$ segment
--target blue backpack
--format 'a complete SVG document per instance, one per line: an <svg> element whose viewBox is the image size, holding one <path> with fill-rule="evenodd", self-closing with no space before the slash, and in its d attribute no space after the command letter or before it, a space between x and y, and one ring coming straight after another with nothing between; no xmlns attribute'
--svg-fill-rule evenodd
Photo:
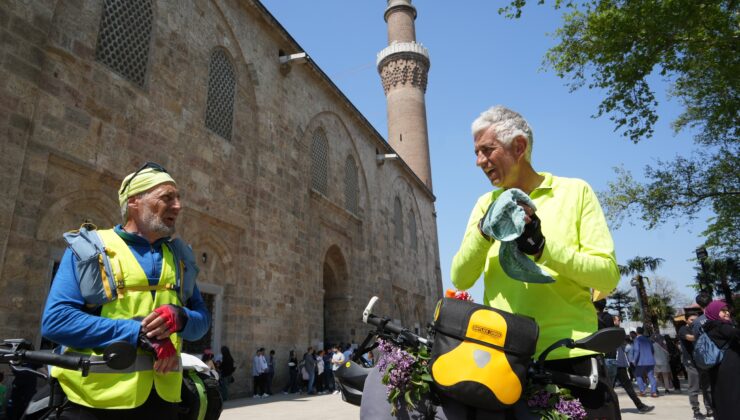
<svg viewBox="0 0 740 420"><path fill-rule="evenodd" d="M720 364L723 358L724 352L728 346L729 342L721 348L717 346L711 338L704 332L702 327L702 334L700 335L695 343L693 353L693 358L696 365L699 369L708 370Z"/></svg>

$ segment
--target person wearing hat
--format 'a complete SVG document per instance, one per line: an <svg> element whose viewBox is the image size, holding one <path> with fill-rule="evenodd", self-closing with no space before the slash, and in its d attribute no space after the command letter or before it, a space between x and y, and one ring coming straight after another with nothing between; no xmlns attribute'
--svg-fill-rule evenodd
<svg viewBox="0 0 740 420"><path fill-rule="evenodd" d="M483 303L505 311L534 318L540 327L536 350L537 355L554 342L565 338L582 339L597 330L597 316L590 302L604 297L615 288L620 278L614 250L614 244L596 195L586 182L579 179L558 177L546 172L536 172L532 165L533 136L531 127L520 114L502 106L496 106L482 113L472 124L473 144L476 163L496 190L484 193L473 207L461 245L451 264L451 281L456 288L466 290L472 287L483 273L484 285ZM573 395L581 400L589 417L619 418L618 402L604 375L602 384L594 391L572 388ZM561 348L549 353L546 367L579 375L590 374L593 358L603 364L602 358L589 350ZM514 197L514 215L520 215L507 225L518 227L513 237L494 239L496 231L487 225L491 215L496 216L496 210L507 204L503 198ZM535 268L526 272L518 269L523 262ZM511 264L513 254L517 261ZM500 196L503 202L496 203Z"/></svg>
<svg viewBox="0 0 740 420"><path fill-rule="evenodd" d="M70 402L63 409L61 418L125 418L133 415L156 416L177 418L182 378L180 355L182 340L198 340L208 331L210 316L195 281L198 271L192 251L182 240L172 237L176 230L176 222L182 208L177 183L164 168L154 163L147 163L124 179L119 190L122 223L110 229L97 230L92 224L85 224L79 230L66 233L64 237L68 245L52 283L42 318L42 336L63 346L65 351L99 356L103 348L115 342L126 342L138 348L135 364L123 371L111 370L105 366L91 366L89 376L81 377L82 372L54 367L51 372Z"/></svg>

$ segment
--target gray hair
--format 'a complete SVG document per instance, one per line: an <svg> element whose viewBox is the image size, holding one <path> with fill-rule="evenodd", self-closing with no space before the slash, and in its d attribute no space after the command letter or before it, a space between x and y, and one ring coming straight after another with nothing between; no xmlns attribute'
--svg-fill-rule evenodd
<svg viewBox="0 0 740 420"><path fill-rule="evenodd" d="M517 136L524 136L527 140L527 147L525 153L525 159L530 163L533 144L533 135L532 130L528 123L520 114L501 105L497 105L485 111L472 123L471 128L474 137L493 126L494 133L500 142L509 145Z"/></svg>
<svg viewBox="0 0 740 420"><path fill-rule="evenodd" d="M122 225L125 225L128 221L128 198L121 207L120 209L121 213L122 221ZM138 194L133 195L129 198L141 198L143 197L151 191L146 191Z"/></svg>

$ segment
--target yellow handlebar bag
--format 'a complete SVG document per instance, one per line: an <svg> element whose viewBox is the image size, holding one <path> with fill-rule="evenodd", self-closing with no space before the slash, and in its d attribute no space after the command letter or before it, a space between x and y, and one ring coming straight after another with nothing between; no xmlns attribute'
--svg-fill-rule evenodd
<svg viewBox="0 0 740 420"><path fill-rule="evenodd" d="M437 304L434 324L435 334L430 369L437 391L466 405L487 410L497 410L510 407L521 398L526 388L526 377L528 368L535 351L539 328L533 319L462 300L445 298Z"/></svg>

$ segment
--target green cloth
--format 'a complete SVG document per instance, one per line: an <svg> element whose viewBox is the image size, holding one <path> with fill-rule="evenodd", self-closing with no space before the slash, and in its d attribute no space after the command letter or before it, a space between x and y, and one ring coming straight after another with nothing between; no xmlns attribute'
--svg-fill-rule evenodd
<svg viewBox="0 0 740 420"><path fill-rule="evenodd" d="M491 205L483 218L481 229L486 235L501 242L499 253L499 258L503 270L510 278L522 281L536 283L550 283L554 281L551 276L541 268L525 254L520 251L515 241L523 232L525 228L525 212L517 203L521 202L536 211L536 206L527 194L519 189L513 188L504 191Z"/></svg>
<svg viewBox="0 0 740 420"><path fill-rule="evenodd" d="M454 286L463 290L471 288L483 273L484 280L484 303L496 308L534 318L541 328L537 346L537 354L556 341L563 338L581 339L597 330L597 318L591 297L591 289L606 292L613 290L620 278L616 262L613 242L596 195L587 183L579 179L555 177L548 173L540 173L545 179L530 195L541 221L542 232L547 239L542 255L536 263L554 279L555 283L543 284L527 283L511 279L502 269L499 258L500 242L491 243L478 232L478 223L489 207L504 190L490 191L479 198L472 211L462 243L452 262L451 277ZM551 353L548 359L572 358L593 353L585 350L561 348Z"/></svg>
<svg viewBox="0 0 740 420"><path fill-rule="evenodd" d="M147 191L152 188L163 183L170 183L177 184L174 180L168 173L152 168L146 168L137 173L135 172L126 176L122 182L121 187L123 187L130 178L134 177L124 190L119 190L119 205L122 206L127 202L128 198Z"/></svg>

